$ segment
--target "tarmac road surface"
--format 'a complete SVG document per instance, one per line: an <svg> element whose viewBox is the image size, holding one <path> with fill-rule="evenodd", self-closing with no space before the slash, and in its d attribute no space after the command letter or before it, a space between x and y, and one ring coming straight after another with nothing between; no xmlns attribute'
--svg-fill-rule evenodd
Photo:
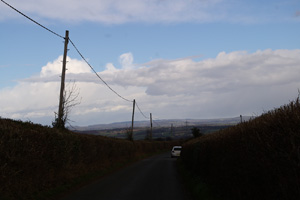
<svg viewBox="0 0 300 200"><path fill-rule="evenodd" d="M183 188L182 183L181 183L176 170L176 158L170 158L170 153L166 153L155 156L143 160L124 168L91 184L83 187L61 199L65 200L187 200L189 199Z"/></svg>

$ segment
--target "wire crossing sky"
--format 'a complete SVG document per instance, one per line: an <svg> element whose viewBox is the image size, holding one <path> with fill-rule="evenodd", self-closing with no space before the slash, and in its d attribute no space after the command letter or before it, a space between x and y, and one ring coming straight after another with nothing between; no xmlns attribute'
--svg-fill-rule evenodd
<svg viewBox="0 0 300 200"><path fill-rule="evenodd" d="M92 70L101 81L114 93L119 97L124 100L130 102L134 102L131 100L129 100L125 98L118 93L109 86L100 76L95 70L89 63L82 54L79 50L75 45L73 41L69 38L69 40L72 45L76 50L80 56ZM31 18L26 15L9 4L2 0L0 0L8 6L28 19L36 24L50 32L59 37L65 39L64 37L49 29ZM142 115L143 116L147 119L149 118L147 117L146 117L136 102L136 105L139 111Z"/></svg>
<svg viewBox="0 0 300 200"><path fill-rule="evenodd" d="M300 44L300 2L296 0L249 1L225 0L195 0L190 1L178 0L153 1L133 0L124 1L120 0L112 1L97 0L75 1L42 0L37 2L32 0L1 0L0 9L0 52L1 56L0 69L1 73L0 88L0 117L27 120L48 125L53 120L57 105L63 48L61 40L50 36L43 29L61 38L65 38L58 34L69 30L72 38L70 42L75 50L68 51L68 81L75 81L83 101L70 113L75 125L88 125L131 120L132 107L127 104L136 98L143 107L143 111L137 106L141 114L135 120L144 120L149 118L143 113L153 113L157 119L201 119L259 115L266 111L285 104L297 97L300 82L296 74L299 74ZM84 50L84 57L77 46ZM122 91L125 97L116 91Z"/></svg>
<svg viewBox="0 0 300 200"><path fill-rule="evenodd" d="M134 102L131 100L129 100L125 98L118 93L109 86L100 76L95 70L89 63L78 49L75 45L71 39L69 39L69 40L80 56L87 64L92 70L101 81L114 93L119 97L124 100L130 102Z"/></svg>
<svg viewBox="0 0 300 200"><path fill-rule="evenodd" d="M3 0L1 0L2 2L17 12L31 21L41 27L55 35L59 37L64 39L64 37L51 30L39 23L23 13L9 4Z"/></svg>
<svg viewBox="0 0 300 200"><path fill-rule="evenodd" d="M75 45L73 41L70 38L69 40L80 56L94 72L101 81L113 92L118 96L124 100L126 101L133 102L123 97L110 87L99 75L94 69L88 62L79 50ZM22 15L31 21L43 28L57 36L61 38L65 39L64 37L51 30L34 20L26 15L9 4L2 0L1 1L10 7L14 10Z"/></svg>

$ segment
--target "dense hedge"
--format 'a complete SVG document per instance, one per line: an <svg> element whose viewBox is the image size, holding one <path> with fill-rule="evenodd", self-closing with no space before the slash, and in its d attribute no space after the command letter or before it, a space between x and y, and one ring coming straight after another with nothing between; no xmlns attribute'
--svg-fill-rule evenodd
<svg viewBox="0 0 300 200"><path fill-rule="evenodd" d="M71 182L75 179L83 175L106 170L122 163L126 163L156 152L169 149L172 144L171 142L158 142L136 141L132 142L124 140L90 135L83 135L67 131L61 131L48 127L33 124L29 122L23 122L6 119L0 119L0 198L5 196L11 199L33 199L40 193Z"/></svg>
<svg viewBox="0 0 300 200"><path fill-rule="evenodd" d="M299 98L297 100L254 119L230 128L192 140L184 145L182 153L182 159L188 169L189 169L204 182L219 199L241 199L245 200L262 199L278 199L285 200L300 199L300 107Z"/></svg>

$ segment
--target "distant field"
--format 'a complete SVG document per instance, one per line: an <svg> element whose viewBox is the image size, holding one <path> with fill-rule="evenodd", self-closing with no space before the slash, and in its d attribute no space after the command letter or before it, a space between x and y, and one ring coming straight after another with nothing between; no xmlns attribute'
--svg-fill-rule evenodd
<svg viewBox="0 0 300 200"><path fill-rule="evenodd" d="M218 131L229 127L233 125L199 125L197 126L182 126L178 127L172 126L174 127L159 127L153 128L152 133L153 139L160 140L170 140L185 139L192 138L193 136L191 130L194 127L198 127L202 133L206 134ZM85 134L89 134L105 136L109 137L125 139L126 137L126 131L129 129L123 128L118 128L114 129L93 130L81 131L75 131L77 132ZM134 129L134 139L137 140L144 140L146 137L150 132L150 128L148 127L138 127Z"/></svg>
<svg viewBox="0 0 300 200"><path fill-rule="evenodd" d="M157 120L153 120L153 128L161 128L166 127L170 128L172 126L176 128L177 127L186 127L213 126L234 125L239 124L241 120L240 116L236 117L228 118L204 119L171 119ZM69 126L70 130L83 131L104 130L116 129L123 129L130 128L131 126L131 121L128 121L124 122L118 122L107 124L100 124L85 126L75 126L70 127ZM135 121L134 124L134 128L141 128L150 127L150 121ZM251 119L251 118L255 118L255 116L242 116L242 121L247 121Z"/></svg>

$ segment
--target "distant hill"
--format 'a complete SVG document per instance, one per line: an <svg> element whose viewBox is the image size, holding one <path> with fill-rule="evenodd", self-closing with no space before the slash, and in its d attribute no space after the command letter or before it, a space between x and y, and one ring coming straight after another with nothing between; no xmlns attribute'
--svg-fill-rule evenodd
<svg viewBox="0 0 300 200"><path fill-rule="evenodd" d="M229 118L207 119L175 119L157 120L153 120L153 127L169 127L173 125L174 127L189 126L193 126L214 125L234 125L240 123L241 120L240 117L235 117L233 118ZM70 130L82 131L99 130L117 129L122 128L127 128L131 127L131 121L127 121L125 122L118 122L107 124L99 124L87 126L79 126L69 127ZM134 123L134 127L148 127L150 126L150 122L148 121L135 121ZM243 116L242 119L243 121L247 121L251 118L253 118L254 117L247 116Z"/></svg>

